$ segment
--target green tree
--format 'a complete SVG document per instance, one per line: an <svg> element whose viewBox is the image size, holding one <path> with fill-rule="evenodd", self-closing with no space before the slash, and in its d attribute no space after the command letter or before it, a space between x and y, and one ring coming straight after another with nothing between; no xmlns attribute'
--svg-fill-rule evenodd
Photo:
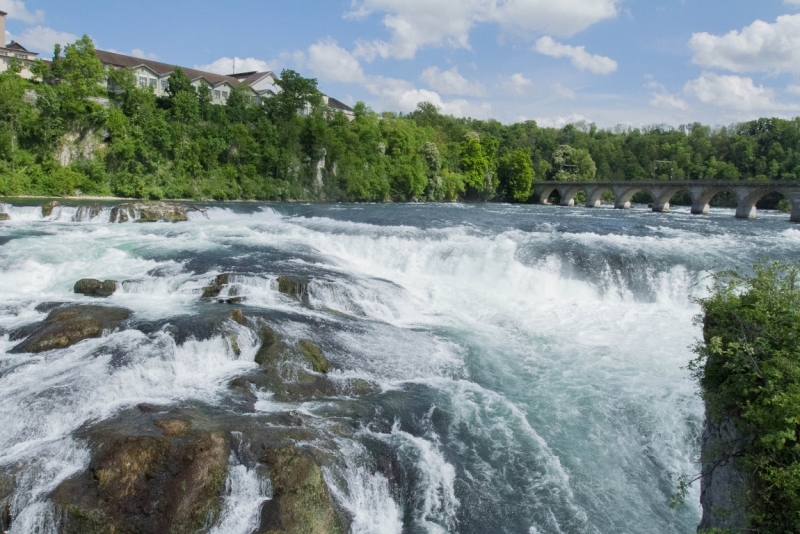
<svg viewBox="0 0 800 534"><path fill-rule="evenodd" d="M524 202L528 200L532 193L532 186L535 175L529 152L525 149L519 148L501 158L498 171L499 186L502 193L506 200L512 200L518 202Z"/></svg>
<svg viewBox="0 0 800 534"><path fill-rule="evenodd" d="M594 180L597 172L597 167L587 149L577 149L567 145L561 145L553 154L553 161L556 172L555 179L566 181L589 181Z"/></svg>
<svg viewBox="0 0 800 534"><path fill-rule="evenodd" d="M489 198L493 192L493 186L490 173L490 162L483 149L479 134L470 131L465 137L461 145L461 169L463 176L464 183L467 188L467 192L480 198Z"/></svg>

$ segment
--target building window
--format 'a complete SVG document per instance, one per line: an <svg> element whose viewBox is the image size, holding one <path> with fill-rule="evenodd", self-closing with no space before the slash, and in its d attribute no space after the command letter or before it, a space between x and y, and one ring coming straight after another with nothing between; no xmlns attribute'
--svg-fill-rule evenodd
<svg viewBox="0 0 800 534"><path fill-rule="evenodd" d="M223 99L227 99L229 95L229 93L225 91L222 92L222 97Z"/></svg>
<svg viewBox="0 0 800 534"><path fill-rule="evenodd" d="M219 99L220 97L220 92L219 90L215 90L214 93L214 98Z"/></svg>
<svg viewBox="0 0 800 534"><path fill-rule="evenodd" d="M147 77L145 76L140 76L139 79L139 83L140 87L146 87L147 85Z"/></svg>
<svg viewBox="0 0 800 534"><path fill-rule="evenodd" d="M157 87L157 79L153 78L150 78L150 86L154 88Z"/></svg>
<svg viewBox="0 0 800 534"><path fill-rule="evenodd" d="M253 104L255 105L259 105L261 102L261 100L259 96L253 96Z"/></svg>
<svg viewBox="0 0 800 534"><path fill-rule="evenodd" d="M161 86L162 90L167 91L169 86L169 82L168 79L165 79L161 80Z"/></svg>
<svg viewBox="0 0 800 534"><path fill-rule="evenodd" d="M16 54L16 57L22 59L27 59L27 56L23 54Z"/></svg>

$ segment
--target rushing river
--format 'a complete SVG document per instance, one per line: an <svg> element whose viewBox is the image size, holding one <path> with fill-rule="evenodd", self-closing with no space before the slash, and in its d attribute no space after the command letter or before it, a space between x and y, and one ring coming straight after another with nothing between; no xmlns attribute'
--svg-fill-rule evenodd
<svg viewBox="0 0 800 534"><path fill-rule="evenodd" d="M693 321L710 270L747 265L761 258L792 259L800 254L800 227L789 225L787 215L760 213L758 221L736 221L731 210L718 210L704 218L679 208L670 214L653 214L643 207L627 210L494 205L310 205L264 204L209 205L207 212L191 212L189 222L173 224L108 224L108 208L92 219L90 210L62 207L45 220L38 205L0 204L12 217L0 226L0 472L19 472L12 504L12 534L55 530L48 494L64 480L87 468L91 453L78 430L109 420L141 403L189 406L258 419L279 412L301 412L323 427L344 422L355 431L337 436L324 475L337 506L346 514L353 533L693 533L700 519L698 487L684 507L668 508L678 475L696 473L703 414L702 403L685 367L700 333ZM128 308L139 322L189 324L227 305L202 301L202 289L219 273L232 273L244 311L269 313L276 328L289 339L311 338L326 351L333 381L363 380L379 386L370 394L283 405L261 390L254 405L236 403L229 382L255 367L256 336L242 331L239 356L218 336L173 340L167 327L147 332L129 329L38 356L12 354L8 332L46 317L34 309L45 302L89 302L71 290L82 277L127 281L105 304ZM269 489L244 462L230 468L225 509L215 532L252 534ZM279 294L276 279L284 274L311 278L308 305Z"/></svg>

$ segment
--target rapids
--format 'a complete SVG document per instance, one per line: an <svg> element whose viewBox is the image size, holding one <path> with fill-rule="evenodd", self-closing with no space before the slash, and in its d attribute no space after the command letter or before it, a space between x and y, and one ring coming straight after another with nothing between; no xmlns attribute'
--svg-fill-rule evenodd
<svg viewBox="0 0 800 534"><path fill-rule="evenodd" d="M301 412L325 430L344 420L355 432L333 436L324 473L330 492L354 533L693 533L700 519L699 488L694 488L687 505L672 511L668 505L679 475L696 473L703 419L702 403L685 367L700 333L693 320L699 309L692 299L705 294L710 270L746 266L761 258L790 259L800 253L800 230L778 215L760 213L758 221L739 221L726 209L701 218L679 208L670 214L653 214L641 206L629 211L504 205L314 205L260 204L209 205L206 212L191 212L189 222L173 224L108 224L109 208L59 207L45 220L37 204L15 202L0 205L12 220L0 223L0 472L15 473L11 534L58 531L58 514L47 497L61 482L86 469L91 455L82 432L141 403L182 406L258 421L267 414ZM202 289L219 273L230 273L245 312L261 310L280 318L279 329L288 339L312 339L326 350L333 381L364 380L378 386L373 393L287 404L275 401L269 391L258 391L254 405L237 403L229 381L256 368L257 335L242 325L238 355L220 336L176 338L169 328L128 329L40 355L13 354L10 331L45 318L35 307L48 302L89 302L71 289L82 277L125 281L106 304L132 309L139 324L189 324L226 306L201 301ZM260 506L273 495L269 478L233 448L222 513L212 533L251 534L258 526ZM311 278L306 305L278 293L276 279L284 274ZM243 436L232 429L231 440L244 446Z"/></svg>

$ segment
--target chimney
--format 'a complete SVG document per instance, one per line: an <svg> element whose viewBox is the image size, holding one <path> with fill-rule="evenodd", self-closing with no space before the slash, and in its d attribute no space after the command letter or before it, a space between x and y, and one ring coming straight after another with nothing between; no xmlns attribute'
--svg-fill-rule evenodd
<svg viewBox="0 0 800 534"><path fill-rule="evenodd" d="M0 46L5 47L7 43L6 39L5 20L7 13L0 10Z"/></svg>

